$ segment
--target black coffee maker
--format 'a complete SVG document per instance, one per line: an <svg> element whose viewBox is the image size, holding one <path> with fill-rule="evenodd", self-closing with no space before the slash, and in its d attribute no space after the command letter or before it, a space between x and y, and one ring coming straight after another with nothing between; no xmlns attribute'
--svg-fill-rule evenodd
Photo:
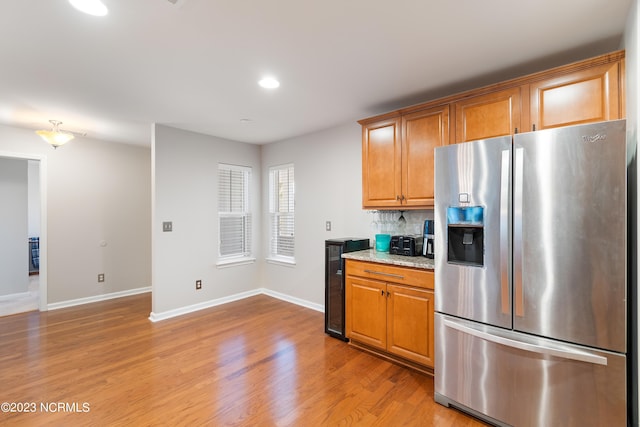
<svg viewBox="0 0 640 427"><path fill-rule="evenodd" d="M423 256L432 259L434 258L434 220L425 220L424 224L423 241Z"/></svg>

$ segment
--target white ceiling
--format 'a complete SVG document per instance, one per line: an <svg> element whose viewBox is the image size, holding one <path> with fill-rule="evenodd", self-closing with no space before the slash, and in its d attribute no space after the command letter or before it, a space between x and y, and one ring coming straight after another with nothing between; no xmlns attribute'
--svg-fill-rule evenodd
<svg viewBox="0 0 640 427"><path fill-rule="evenodd" d="M27 128L49 128L48 119L62 120L64 129L87 132L89 137L149 146L154 122L238 141L266 143L309 133L455 92L618 49L632 0L179 0L176 6L168 0L104 0L110 14L102 18L85 15L72 8L66 0L2 0L0 7L0 123ZM270 73L281 81L280 89L269 91L257 86L257 80Z"/></svg>

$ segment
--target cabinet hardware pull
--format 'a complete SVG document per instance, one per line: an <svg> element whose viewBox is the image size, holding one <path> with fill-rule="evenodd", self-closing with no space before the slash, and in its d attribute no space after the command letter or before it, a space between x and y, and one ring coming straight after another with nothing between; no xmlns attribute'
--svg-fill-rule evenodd
<svg viewBox="0 0 640 427"><path fill-rule="evenodd" d="M404 279L404 276L390 273L380 272L369 270L365 270L364 269L365 273L380 275L397 278L400 279Z"/></svg>
<svg viewBox="0 0 640 427"><path fill-rule="evenodd" d="M385 291L383 290L381 290L381 295L384 296Z"/></svg>
<svg viewBox="0 0 640 427"><path fill-rule="evenodd" d="M518 129L516 126L515 131L515 132L513 133L518 134Z"/></svg>
<svg viewBox="0 0 640 427"><path fill-rule="evenodd" d="M532 130L535 131L536 131L536 126L534 123L532 126Z"/></svg>
<svg viewBox="0 0 640 427"><path fill-rule="evenodd" d="M387 291L387 297L388 299L391 295L389 291Z"/></svg>

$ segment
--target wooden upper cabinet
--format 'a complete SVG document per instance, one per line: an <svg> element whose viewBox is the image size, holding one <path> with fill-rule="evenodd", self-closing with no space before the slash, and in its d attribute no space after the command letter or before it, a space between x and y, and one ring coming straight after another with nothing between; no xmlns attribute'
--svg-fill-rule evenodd
<svg viewBox="0 0 640 427"><path fill-rule="evenodd" d="M564 75L551 78L530 84L531 110L531 123L537 130L616 119L622 118L621 73L621 62L615 62L596 66Z"/></svg>
<svg viewBox="0 0 640 427"><path fill-rule="evenodd" d="M624 76L625 72L624 51L618 51L574 63L416 105L359 121L363 129L362 143L363 175L363 209L430 209L434 204L434 148L441 145L491 138L535 130L625 118Z"/></svg>
<svg viewBox="0 0 640 427"><path fill-rule="evenodd" d="M377 208L414 209L434 206L434 147L446 145L449 139L449 106L445 105L371 123L363 124L362 154L363 208Z"/></svg>
<svg viewBox="0 0 640 427"><path fill-rule="evenodd" d="M362 150L363 208L391 207L395 206L399 203L401 192L401 119L398 117L362 126Z"/></svg>
<svg viewBox="0 0 640 427"><path fill-rule="evenodd" d="M408 207L434 206L434 148L448 144L449 135L449 106L443 106L402 116L402 205Z"/></svg>
<svg viewBox="0 0 640 427"><path fill-rule="evenodd" d="M455 126L455 138L453 142L457 143L513 134L515 130L521 128L521 87L517 87L463 99L454 103L456 121Z"/></svg>

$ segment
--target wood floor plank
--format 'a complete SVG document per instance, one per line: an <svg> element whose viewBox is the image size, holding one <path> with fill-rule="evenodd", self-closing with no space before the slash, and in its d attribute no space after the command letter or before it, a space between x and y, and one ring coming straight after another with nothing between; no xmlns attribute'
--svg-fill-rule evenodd
<svg viewBox="0 0 640 427"><path fill-rule="evenodd" d="M149 295L138 295L114 300L42 313L36 312L0 317L0 402L35 405L35 412L0 412L0 424L25 426L64 425L153 426L157 425L278 426L481 426L485 424L458 411L437 405L433 400L433 378L361 351L323 333L323 314L265 296L258 296L155 323L147 320L151 307Z"/></svg>

